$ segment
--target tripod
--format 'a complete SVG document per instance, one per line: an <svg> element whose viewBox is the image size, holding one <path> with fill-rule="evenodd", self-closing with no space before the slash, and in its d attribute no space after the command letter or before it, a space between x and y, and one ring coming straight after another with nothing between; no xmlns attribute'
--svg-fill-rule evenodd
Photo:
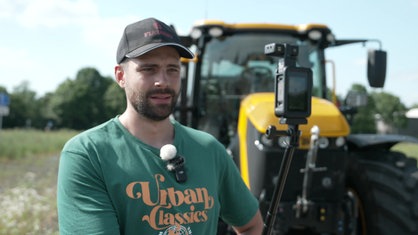
<svg viewBox="0 0 418 235"><path fill-rule="evenodd" d="M271 234L278 209L285 185L286 180L290 167L293 156L294 151L298 146L299 139L300 133L299 128L299 124L306 124L308 120L304 119L286 119L282 118L280 122L282 124L288 124L288 131L279 131L273 126L269 126L266 132L266 137L271 138L278 136L290 136L290 141L288 145L285 150L284 154L278 174L278 178L277 183L274 190L271 203L265 219L264 227L263 231L263 235L269 235Z"/></svg>

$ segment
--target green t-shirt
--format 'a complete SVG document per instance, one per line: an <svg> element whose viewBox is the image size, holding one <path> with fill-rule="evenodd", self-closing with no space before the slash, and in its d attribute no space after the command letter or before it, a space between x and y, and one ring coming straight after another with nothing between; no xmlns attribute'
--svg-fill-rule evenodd
<svg viewBox="0 0 418 235"><path fill-rule="evenodd" d="M223 146L213 137L206 133L186 127L173 120L175 131L174 143L178 154L185 158L185 167L187 174L187 181L179 184L175 179L174 173L167 170L166 163L159 156L160 150L142 142L128 132L117 117L108 122L84 132L68 141L62 151L59 168L57 198L60 235L71 234L141 234L145 235L186 234L191 235L216 234L218 218L221 218L231 225L241 226L247 223L255 214L258 208L258 202L243 182L235 165Z"/></svg>

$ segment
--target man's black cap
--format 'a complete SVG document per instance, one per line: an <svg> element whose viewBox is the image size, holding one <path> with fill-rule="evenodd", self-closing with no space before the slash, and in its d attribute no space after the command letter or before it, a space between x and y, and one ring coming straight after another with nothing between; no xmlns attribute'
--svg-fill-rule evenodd
<svg viewBox="0 0 418 235"><path fill-rule="evenodd" d="M154 49L164 46L171 46L176 49L181 57L193 59L194 55L190 50L181 44L178 36L173 28L154 18L148 18L143 20L130 24L125 28L117 50L116 60L118 64L122 62L124 58L134 58L142 55Z"/></svg>

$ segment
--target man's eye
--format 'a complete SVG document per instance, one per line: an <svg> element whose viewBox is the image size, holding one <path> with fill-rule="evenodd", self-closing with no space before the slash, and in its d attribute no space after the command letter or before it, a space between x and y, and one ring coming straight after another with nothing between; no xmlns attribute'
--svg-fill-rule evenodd
<svg viewBox="0 0 418 235"><path fill-rule="evenodd" d="M151 72L155 69L151 67L143 67L143 69L142 67L140 71L145 72Z"/></svg>
<svg viewBox="0 0 418 235"><path fill-rule="evenodd" d="M181 70L178 68L169 68L168 71L171 72L178 72Z"/></svg>

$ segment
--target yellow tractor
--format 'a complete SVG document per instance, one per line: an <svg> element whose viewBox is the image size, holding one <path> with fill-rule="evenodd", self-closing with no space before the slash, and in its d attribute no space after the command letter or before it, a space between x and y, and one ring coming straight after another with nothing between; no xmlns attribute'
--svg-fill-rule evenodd
<svg viewBox="0 0 418 235"><path fill-rule="evenodd" d="M269 126L279 131L285 131L289 126L280 122L274 110L277 72L279 59L265 54L264 47L271 43L276 43L297 46L298 52L295 62L297 67L309 68L312 72L311 111L306 124L300 125L300 135L298 139L298 147L294 152L272 228L272 234L327 234L373 235L418 234L418 172L416 160L390 150L393 145L404 141L418 142L414 137L393 135L351 134L346 115L352 113L361 97L350 97L344 105L344 110L335 101L335 94L329 94L328 84L331 77L327 75L325 49L356 43L368 44L369 39L344 40L337 39L325 24L292 25L257 23L226 23L222 21L204 20L195 24L189 34L181 37L184 44L194 50L196 57L192 60L184 60L184 70L181 96L175 116L181 123L210 133L225 145L236 163L244 180L252 192L259 199L261 211L265 216L272 203L272 196L278 183L278 172L283 160L284 153L289 146L289 136L275 136L269 139L265 134ZM386 73L386 51L369 49L367 73L370 87L383 87ZM219 234L234 234L220 221Z"/></svg>

